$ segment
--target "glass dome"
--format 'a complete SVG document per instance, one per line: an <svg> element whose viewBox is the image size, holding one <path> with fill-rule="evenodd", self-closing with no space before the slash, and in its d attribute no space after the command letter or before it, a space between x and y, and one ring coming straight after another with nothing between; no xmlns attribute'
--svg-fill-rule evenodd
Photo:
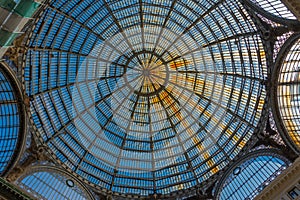
<svg viewBox="0 0 300 200"><path fill-rule="evenodd" d="M170 195L182 190L199 186L216 174L238 155L250 139L258 126L262 115L266 93L263 83L266 78L266 69L264 48L256 27L241 4L234 0L220 1L173 1L169 0L157 1L150 0L110 1L57 1L50 2L36 21L26 45L27 49L24 65L24 76L26 92L30 99L30 113L41 142L47 146L55 158L93 185L105 192L111 191L115 194L134 194L144 196L155 194Z"/></svg>
<svg viewBox="0 0 300 200"><path fill-rule="evenodd" d="M12 168L14 162L18 156L18 151L20 151L20 143L22 143L22 135L23 135L22 131L23 125L21 121L22 116L20 113L20 107L19 102L17 98L15 84L11 78L9 74L2 64L0 66L0 174L2 175Z"/></svg>
<svg viewBox="0 0 300 200"><path fill-rule="evenodd" d="M300 78L300 39L300 35L296 35L294 34L288 41L281 51L279 59L277 63L278 64L276 73L279 75L273 77L277 79L275 83L276 91L276 101L277 105L275 112L280 120L281 121L277 121L277 124L281 124L283 122L283 137L287 139L300 152L300 137L299 118L300 114L299 110L300 94L300 86L299 82ZM278 126L281 128L282 126Z"/></svg>

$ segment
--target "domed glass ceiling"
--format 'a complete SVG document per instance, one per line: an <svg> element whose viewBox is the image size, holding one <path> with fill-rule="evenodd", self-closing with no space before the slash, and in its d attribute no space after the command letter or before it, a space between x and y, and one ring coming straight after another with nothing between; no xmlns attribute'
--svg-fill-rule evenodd
<svg viewBox="0 0 300 200"><path fill-rule="evenodd" d="M20 131L20 120L18 104L17 98L15 94L14 89L10 80L5 72L2 68L4 66L0 65L0 174L5 173L7 169L10 169L9 165L12 164L13 157L16 150L17 145L20 139L19 137Z"/></svg>
<svg viewBox="0 0 300 200"><path fill-rule="evenodd" d="M231 0L197 1L140 0L120 1L85 1L52 1L37 20L27 43L27 52L24 64L24 76L26 92L30 99L30 112L40 140L45 144L59 161L90 182L93 186L116 193L145 195L158 194L166 195L184 189L195 187L216 174L237 155L250 139L261 118L266 92L262 83L266 78L265 52L256 27L244 8L236 1Z"/></svg>
<svg viewBox="0 0 300 200"><path fill-rule="evenodd" d="M282 120L288 136L289 138L299 151L300 149L300 139L299 118L300 114L299 110L300 90L299 84L300 76L299 70L300 64L300 37L299 34L296 38L294 43L291 43L290 48L286 52L281 64L283 64L278 67L279 71L277 83L277 98L279 114L281 119Z"/></svg>

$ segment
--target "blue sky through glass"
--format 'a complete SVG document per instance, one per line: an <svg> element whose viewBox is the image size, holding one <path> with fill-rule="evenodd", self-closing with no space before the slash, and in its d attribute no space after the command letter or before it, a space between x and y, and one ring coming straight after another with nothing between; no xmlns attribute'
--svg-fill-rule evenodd
<svg viewBox="0 0 300 200"><path fill-rule="evenodd" d="M246 160L239 166L235 166L240 169L238 173L232 173L226 178L225 183L221 186L219 199L222 200L251 199L255 199L253 198L262 191L265 186L266 186L274 179L287 167L287 163L283 160L278 157L269 155L258 155L257 157Z"/></svg>
<svg viewBox="0 0 300 200"><path fill-rule="evenodd" d="M0 175L4 171L11 160L11 158L15 150L18 139L19 129L20 124L19 119L19 113L16 98L13 91L11 84L1 69L0 70Z"/></svg>
<svg viewBox="0 0 300 200"><path fill-rule="evenodd" d="M208 179L226 166L240 151L250 139L259 121L263 108L266 93L262 82L266 77L265 55L262 42L253 23L246 17L247 13L237 1L201 1L197 3L193 1L178 1L174 5L172 0L154 1L141 1L52 1L36 24L29 42L24 76L27 95L31 97L31 112L33 120L42 140L64 164L86 179L102 188L115 192L148 195L154 193L168 194L180 190L190 188ZM153 84L142 84L136 79L135 69L138 65L138 59L145 60L150 56L158 58L152 64L157 64L159 71ZM179 55L186 55L174 62L170 60ZM169 62L165 67L160 67L164 60ZM79 99L74 106L74 95ZM162 54L169 45L171 50ZM138 15L141 8L143 11L142 16ZM138 33L144 33L144 40ZM142 85L140 92L136 85ZM156 52L152 56L149 52ZM97 70L100 74L94 75Z"/></svg>

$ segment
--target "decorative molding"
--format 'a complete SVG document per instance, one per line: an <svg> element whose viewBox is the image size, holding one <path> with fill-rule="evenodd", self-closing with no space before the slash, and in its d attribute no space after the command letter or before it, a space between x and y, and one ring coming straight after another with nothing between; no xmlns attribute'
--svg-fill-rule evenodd
<svg viewBox="0 0 300 200"><path fill-rule="evenodd" d="M20 163L7 175L6 180L10 182L14 182L30 168L33 163L41 161L50 161L49 157L46 154L46 152L43 146L38 146L35 142L33 138L31 138L31 144L29 148L25 150L29 153L29 155L23 163Z"/></svg>
<svg viewBox="0 0 300 200"><path fill-rule="evenodd" d="M300 157L298 157L293 164L284 171L274 180L257 196L256 196L255 200L262 200L279 199L287 193L289 189L293 186L297 184L297 183L300 179Z"/></svg>
<svg viewBox="0 0 300 200"><path fill-rule="evenodd" d="M23 55L22 54L25 52L25 48L23 44L22 43L23 39L24 41L25 35L26 34L22 34L13 41L13 45L9 47L4 55L7 56L11 60L18 66L18 57Z"/></svg>
<svg viewBox="0 0 300 200"><path fill-rule="evenodd" d="M5 179L0 178L0 199L15 200L31 200L35 199L31 197L27 194L26 194L15 186L11 184L4 180Z"/></svg>

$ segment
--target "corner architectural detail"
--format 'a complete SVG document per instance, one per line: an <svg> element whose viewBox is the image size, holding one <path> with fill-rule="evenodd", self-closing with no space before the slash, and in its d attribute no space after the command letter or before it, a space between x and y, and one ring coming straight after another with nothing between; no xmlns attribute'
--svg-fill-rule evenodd
<svg viewBox="0 0 300 200"><path fill-rule="evenodd" d="M288 168L264 189L261 194L260 194L254 199L259 200L280 199L282 198L285 199L286 194L288 191L290 189L299 182L300 178L300 157L298 157L292 165Z"/></svg>

